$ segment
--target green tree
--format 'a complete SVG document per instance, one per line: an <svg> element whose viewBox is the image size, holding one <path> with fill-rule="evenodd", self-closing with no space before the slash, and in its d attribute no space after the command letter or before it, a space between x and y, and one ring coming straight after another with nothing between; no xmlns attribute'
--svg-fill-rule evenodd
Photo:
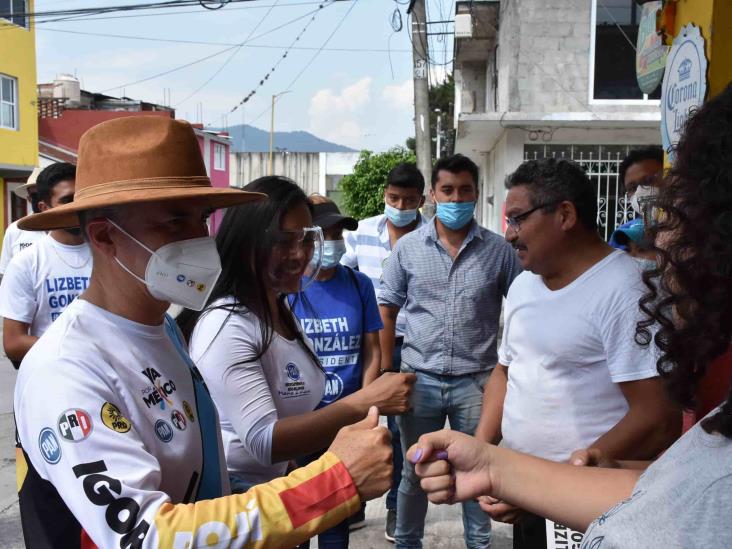
<svg viewBox="0 0 732 549"><path fill-rule="evenodd" d="M358 219L362 219L382 213L384 208L383 199L383 192L387 176L390 170L398 164L404 162L415 162L415 156L413 152L401 147L395 147L383 153L375 153L366 150L362 151L352 173L343 177L340 183L340 189L343 193L343 203L348 214Z"/></svg>

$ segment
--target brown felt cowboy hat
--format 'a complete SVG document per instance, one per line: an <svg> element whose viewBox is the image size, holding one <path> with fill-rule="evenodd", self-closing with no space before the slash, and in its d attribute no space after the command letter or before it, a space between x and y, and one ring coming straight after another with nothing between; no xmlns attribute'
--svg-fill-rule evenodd
<svg viewBox="0 0 732 549"><path fill-rule="evenodd" d="M155 116L133 116L105 122L91 128L80 139L74 201L21 219L17 225L24 230L50 230L79 226L78 212L86 210L146 202L154 202L194 198L214 209L239 205L251 201L263 199L265 195L228 188L213 188L208 177L194 130L188 122Z"/></svg>

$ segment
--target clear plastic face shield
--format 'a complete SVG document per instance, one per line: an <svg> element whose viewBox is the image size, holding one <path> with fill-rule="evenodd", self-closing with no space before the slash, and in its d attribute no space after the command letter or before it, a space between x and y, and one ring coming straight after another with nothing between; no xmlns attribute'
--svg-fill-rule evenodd
<svg viewBox="0 0 732 549"><path fill-rule="evenodd" d="M646 227L650 227L658 222L661 213L658 204L658 189L655 187L639 187L633 198L633 207L636 212L636 216L642 219Z"/></svg>
<svg viewBox="0 0 732 549"><path fill-rule="evenodd" d="M295 293L303 291L316 277L321 267L321 259L323 255L323 234L320 227L309 227L299 230L289 231L277 230L268 232L271 250L267 272L269 284L279 293Z"/></svg>

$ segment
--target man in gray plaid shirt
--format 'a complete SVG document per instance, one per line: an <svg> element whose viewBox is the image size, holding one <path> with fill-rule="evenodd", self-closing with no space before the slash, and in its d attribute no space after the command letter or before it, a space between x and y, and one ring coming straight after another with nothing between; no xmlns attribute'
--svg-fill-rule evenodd
<svg viewBox="0 0 732 549"><path fill-rule="evenodd" d="M472 217L478 194L478 167L462 154L439 160L431 175L431 195L437 207L437 215L429 223L401 238L384 264L379 302L386 337L382 337L382 368L390 368L397 313L403 308L406 322L401 371L417 373L417 380L413 390L411 412L398 418L403 448L408 449L423 434L443 429L447 417L452 429L473 435L480 419L483 387L497 360L496 343L502 300L521 268L516 253L503 237L480 226ZM421 548L427 503L411 464L405 461L398 497L396 540L397 548ZM490 546L490 519L474 501L462 504L466 546L470 549Z"/></svg>

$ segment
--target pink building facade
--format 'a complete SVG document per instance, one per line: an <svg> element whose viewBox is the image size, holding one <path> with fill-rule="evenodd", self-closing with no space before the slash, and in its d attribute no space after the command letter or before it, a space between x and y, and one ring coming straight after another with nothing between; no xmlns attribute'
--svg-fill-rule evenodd
<svg viewBox="0 0 732 549"><path fill-rule="evenodd" d="M206 130L199 124L193 124L207 171L213 186L220 188L229 188L230 156L231 139L227 132L219 132L212 130ZM210 217L210 223L211 235L215 234L220 226L225 210L218 210Z"/></svg>

